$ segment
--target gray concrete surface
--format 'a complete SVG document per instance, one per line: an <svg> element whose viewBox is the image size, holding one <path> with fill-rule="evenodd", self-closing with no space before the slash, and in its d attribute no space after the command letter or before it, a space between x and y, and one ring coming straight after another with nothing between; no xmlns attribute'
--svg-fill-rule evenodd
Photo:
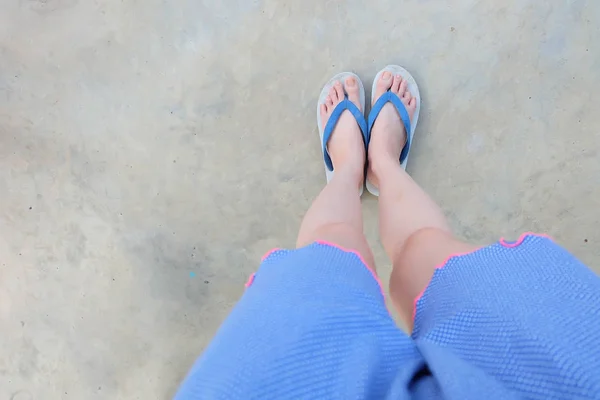
<svg viewBox="0 0 600 400"><path fill-rule="evenodd" d="M598 159L600 108L600 3L590 0L485 2L472 0L440 1L279 1L275 0L163 1L4 0L0 6L0 399L167 399L242 292L246 277L257 268L259 257L270 248L292 246L301 217L324 182L313 107L322 85L332 74L344 70L355 70L370 88L373 75L387 63L398 63L412 71L420 84L424 103L409 171L443 206L460 236L481 244L529 230L549 233L597 271L600 266L600 165ZM366 228L383 280L387 280L390 266L377 239L375 198L364 196Z"/></svg>

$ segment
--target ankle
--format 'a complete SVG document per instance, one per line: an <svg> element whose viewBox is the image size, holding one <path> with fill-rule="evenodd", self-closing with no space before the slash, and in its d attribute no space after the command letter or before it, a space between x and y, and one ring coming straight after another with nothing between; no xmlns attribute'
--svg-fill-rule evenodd
<svg viewBox="0 0 600 400"><path fill-rule="evenodd" d="M361 148L357 148L350 151L346 154L340 155L335 154L331 154L332 162L335 171L344 171L349 174L353 176L362 176L364 173L365 155L365 151Z"/></svg>
<svg viewBox="0 0 600 400"><path fill-rule="evenodd" d="M359 186L363 183L364 177L364 165L356 163L345 163L335 168L335 176L344 177L344 178L356 183L357 186Z"/></svg>
<svg viewBox="0 0 600 400"><path fill-rule="evenodd" d="M399 159L391 154L383 154L376 157L369 157L369 168L378 178L387 175L385 174L391 170L394 170L400 167Z"/></svg>

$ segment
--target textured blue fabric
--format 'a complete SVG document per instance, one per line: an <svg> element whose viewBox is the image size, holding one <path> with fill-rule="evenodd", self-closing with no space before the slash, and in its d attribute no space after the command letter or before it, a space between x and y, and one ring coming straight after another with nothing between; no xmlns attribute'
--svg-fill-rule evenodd
<svg viewBox="0 0 600 400"><path fill-rule="evenodd" d="M341 101L336 107L329 118L324 129L323 140L322 144L325 163L329 171L333 171L333 165L327 149L327 144L342 113L347 110L350 111L356 120L358 125L361 130L365 147L365 151L367 151L370 138L370 131L367 127L367 124L363 114L346 96L345 100Z"/></svg>
<svg viewBox="0 0 600 400"><path fill-rule="evenodd" d="M368 127L369 135L379 114L384 106L390 101L394 105L398 112L404 125L407 137L406 143L400 154L400 163L402 163L406 158L409 152L411 143L411 126L409 114L399 97L394 93L388 91L379 97L379 98L373 106L368 117Z"/></svg>
<svg viewBox="0 0 600 400"><path fill-rule="evenodd" d="M573 256L546 238L528 235L520 245L510 248L498 243L464 256L453 257L437 271L416 305L415 325L411 338L399 330L388 313L378 283L356 254L318 243L296 250L278 250L265 259L254 280L181 386L176 399L511 399L516 398L549 399L600 398L600 280Z"/></svg>

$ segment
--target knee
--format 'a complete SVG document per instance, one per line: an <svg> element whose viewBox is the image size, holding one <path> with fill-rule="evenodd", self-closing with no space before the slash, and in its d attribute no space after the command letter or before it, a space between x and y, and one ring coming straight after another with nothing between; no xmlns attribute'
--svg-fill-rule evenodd
<svg viewBox="0 0 600 400"><path fill-rule="evenodd" d="M436 228L424 228L412 233L394 256L392 276L390 280L390 293L396 293L400 290L406 291L407 287L411 288L409 292L413 295L423 290L437 267L444 263L450 255L468 253L477 249L477 246L458 240L449 232Z"/></svg>
<svg viewBox="0 0 600 400"><path fill-rule="evenodd" d="M452 234L442 229L431 227L426 227L418 230L409 235L407 239L397 247L397 251L394 253L393 262L395 266L396 262L401 263L402 259L413 253L422 251L422 249L427 249L430 244L443 242L453 238Z"/></svg>
<svg viewBox="0 0 600 400"><path fill-rule="evenodd" d="M331 241L337 244L337 241L330 239L337 239L346 242L350 241L352 242L358 240L363 234L350 224L343 222L333 222L324 224L308 232L303 232L298 236L296 246L297 248L305 246L317 241Z"/></svg>
<svg viewBox="0 0 600 400"><path fill-rule="evenodd" d="M333 223L323 225L313 231L308 235L299 236L296 244L297 248L305 246L318 241L330 243L340 248L358 252L366 263L369 268L375 271L374 257L363 232L352 225L343 222Z"/></svg>

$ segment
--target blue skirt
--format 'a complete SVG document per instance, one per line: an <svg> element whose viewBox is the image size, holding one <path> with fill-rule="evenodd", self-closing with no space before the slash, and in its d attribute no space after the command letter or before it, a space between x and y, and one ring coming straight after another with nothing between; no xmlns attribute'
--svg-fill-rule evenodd
<svg viewBox="0 0 600 400"><path fill-rule="evenodd" d="M600 399L600 279L570 254L545 236L525 235L515 243L499 242L468 254L452 256L436 270L430 283L415 302L414 328L411 337L398 329L386 308L380 284L357 253L325 243L316 243L297 250L275 250L266 256L242 297L203 354L195 364L177 393L176 399L471 399L551 399Z"/></svg>

